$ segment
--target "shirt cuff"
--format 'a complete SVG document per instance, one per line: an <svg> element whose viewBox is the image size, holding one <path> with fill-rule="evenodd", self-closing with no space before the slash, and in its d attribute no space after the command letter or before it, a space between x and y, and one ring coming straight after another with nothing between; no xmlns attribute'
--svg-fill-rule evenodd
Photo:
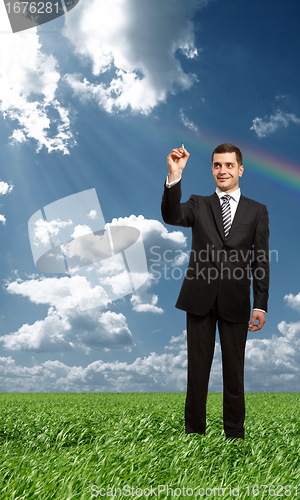
<svg viewBox="0 0 300 500"><path fill-rule="evenodd" d="M254 308L253 311L255 310L260 311L266 314L266 311L262 310L263 309Z"/></svg>
<svg viewBox="0 0 300 500"><path fill-rule="evenodd" d="M181 179L181 176L180 178L176 180L171 182L170 184L168 181L168 177L167 175L166 182L166 187L169 188L178 183Z"/></svg>

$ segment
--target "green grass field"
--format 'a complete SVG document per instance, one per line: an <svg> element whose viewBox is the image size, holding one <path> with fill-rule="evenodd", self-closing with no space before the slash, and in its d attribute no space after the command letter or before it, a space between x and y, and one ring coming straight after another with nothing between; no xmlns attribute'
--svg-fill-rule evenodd
<svg viewBox="0 0 300 500"><path fill-rule="evenodd" d="M9 500L34 499L44 500L55 499L128 498L240 498L300 498L300 395L296 393L246 393L246 437L244 441L225 441L222 423L222 394L209 393L207 412L207 436L190 435L186 437L184 430L184 411L185 393L105 394L86 393L40 394L1 393L0 398L1 419L0 424L1 454L0 498Z"/></svg>

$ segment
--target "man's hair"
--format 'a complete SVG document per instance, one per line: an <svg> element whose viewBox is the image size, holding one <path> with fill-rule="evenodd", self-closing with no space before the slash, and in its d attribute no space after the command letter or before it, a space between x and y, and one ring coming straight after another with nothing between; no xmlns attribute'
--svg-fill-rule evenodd
<svg viewBox="0 0 300 500"><path fill-rule="evenodd" d="M214 154L227 153L233 153L233 151L236 155L236 159L238 163L239 166L241 166L243 162L242 154L239 148L229 143L224 143L215 148L215 149L212 154L212 164L213 162L213 158Z"/></svg>

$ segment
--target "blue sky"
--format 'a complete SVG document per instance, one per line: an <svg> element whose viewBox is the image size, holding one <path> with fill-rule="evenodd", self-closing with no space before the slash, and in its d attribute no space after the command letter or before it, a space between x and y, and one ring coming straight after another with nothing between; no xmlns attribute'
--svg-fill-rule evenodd
<svg viewBox="0 0 300 500"><path fill-rule="evenodd" d="M242 194L267 205L270 219L271 277L269 309L265 326L259 333L249 333L246 352L245 386L247 391L298 391L300 356L299 228L300 188L299 140L300 120L298 50L300 34L298 29L299 5L297 1L251 2L207 0L117 0L109 3L101 0L82 0L68 15L28 31L12 34L4 11L0 13L0 143L1 147L0 198L1 264L0 359L1 391L186 391L186 356L185 313L174 308L186 266L191 241L190 230L164 225L159 208L166 174L166 155L183 141L191 156L183 175L183 201L193 194L211 194L215 188L210 167L211 151L220 143L231 142L239 146L244 154L245 171L240 183ZM95 284L82 275L43 273L36 269L29 240L28 221L36 212L61 199L94 188L96 192L106 224L139 228L146 253L148 272L143 286L117 300L105 301ZM47 219L41 238L51 229L55 239L68 230L78 236L94 223L92 213L86 223L64 218ZM210 391L222 391L220 348L218 338L210 383ZM112 278L108 263L103 263L102 271L107 282ZM115 278L114 286L121 296L122 282Z"/></svg>

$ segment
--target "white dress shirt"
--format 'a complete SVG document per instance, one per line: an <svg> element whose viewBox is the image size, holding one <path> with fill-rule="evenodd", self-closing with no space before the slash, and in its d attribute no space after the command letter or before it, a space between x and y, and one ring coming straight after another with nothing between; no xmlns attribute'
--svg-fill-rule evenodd
<svg viewBox="0 0 300 500"><path fill-rule="evenodd" d="M231 198L229 200L231 212L231 226L237 209L238 203L240 199L241 193L240 188L238 188L238 189L230 193ZM224 194L224 193L218 186L216 189L216 193L218 196L220 200L220 201L221 206L223 202L221 198Z"/></svg>

